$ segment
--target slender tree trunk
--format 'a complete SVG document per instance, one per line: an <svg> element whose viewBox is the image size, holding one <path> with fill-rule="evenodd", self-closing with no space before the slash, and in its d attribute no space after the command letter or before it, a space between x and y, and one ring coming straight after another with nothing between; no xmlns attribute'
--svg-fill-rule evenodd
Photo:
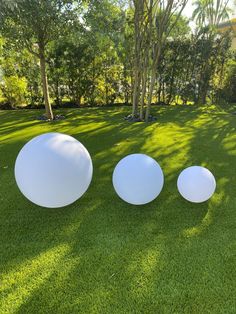
<svg viewBox="0 0 236 314"><path fill-rule="evenodd" d="M179 95L177 95L176 102L176 104L179 104Z"/></svg>
<svg viewBox="0 0 236 314"><path fill-rule="evenodd" d="M162 89L162 93L163 101L166 105L166 85L163 81Z"/></svg>
<svg viewBox="0 0 236 314"><path fill-rule="evenodd" d="M143 71L142 85L142 91L140 107L140 119L143 120L143 119L144 111L143 113L145 98L146 94L147 82L147 66L145 61L144 72Z"/></svg>
<svg viewBox="0 0 236 314"><path fill-rule="evenodd" d="M142 41L141 34L141 21L143 13L143 1L137 1L134 3L135 5L134 28L135 26L135 45L134 66L134 78L133 93L132 106L133 104L132 111L132 115L133 117L137 115L138 114L138 110L140 95L141 72L141 42Z"/></svg>
<svg viewBox="0 0 236 314"><path fill-rule="evenodd" d="M46 70L46 66L45 53L43 45L39 45L39 50L40 64L41 76L43 91L44 100L45 104L46 114L48 119L53 120L54 116L53 115L52 108L50 103L48 87L48 83Z"/></svg>
<svg viewBox="0 0 236 314"><path fill-rule="evenodd" d="M77 95L76 100L76 104L79 106L77 107L81 106L82 95L81 97L81 95Z"/></svg>
<svg viewBox="0 0 236 314"><path fill-rule="evenodd" d="M169 93L167 97L167 104L170 104L173 98L173 94L174 84L175 75L172 73L171 81L170 84Z"/></svg>
<svg viewBox="0 0 236 314"><path fill-rule="evenodd" d="M109 90L107 81L107 77L105 77L105 105L108 105L109 101L108 94Z"/></svg>
<svg viewBox="0 0 236 314"><path fill-rule="evenodd" d="M92 66L92 86L91 91L89 95L89 102L92 104L96 103L95 102L95 97L94 92L95 94L95 87L96 73L95 66L96 68L95 59L93 59Z"/></svg>
<svg viewBox="0 0 236 314"><path fill-rule="evenodd" d="M144 116L144 105L147 87L147 85L149 70L150 57L149 52L150 54L151 43L153 20L153 0L150 0L148 11L148 21L146 33L146 40L144 46L144 51L143 60L144 58L143 66L143 70L142 89L141 103L140 114L140 119L143 120Z"/></svg>
<svg viewBox="0 0 236 314"><path fill-rule="evenodd" d="M175 70L177 66L176 65L179 52L177 49L177 53L174 59L173 66L172 68L170 81L169 92L167 99L167 104L170 104L175 97L177 95L173 95L174 88L176 76L176 70Z"/></svg>
<svg viewBox="0 0 236 314"><path fill-rule="evenodd" d="M159 82L158 90L157 101L159 105L161 101L161 87Z"/></svg>
<svg viewBox="0 0 236 314"><path fill-rule="evenodd" d="M151 78L148 95L148 102L147 104L145 118L145 119L147 123L150 115L151 110L151 106L153 94L155 83L157 75L157 68L159 60L160 60L161 50L159 47L157 53L156 51L156 56L154 56L154 61L151 72Z"/></svg>
<svg viewBox="0 0 236 314"><path fill-rule="evenodd" d="M60 97L60 93L59 80L56 80L55 86L56 84L55 89L56 103L58 106L60 105L61 101Z"/></svg>
<svg viewBox="0 0 236 314"><path fill-rule="evenodd" d="M159 103L160 99L160 75L158 79L157 77L156 84L156 103Z"/></svg>
<svg viewBox="0 0 236 314"><path fill-rule="evenodd" d="M148 102L147 104L145 118L145 119L147 123L150 115L152 99L154 88L155 83L156 79L156 67L154 66L152 70L151 77L151 79L149 88L148 97Z"/></svg>
<svg viewBox="0 0 236 314"><path fill-rule="evenodd" d="M132 105L133 103L133 98L134 88L134 84L133 75L130 76L131 84L130 88L131 86L130 91L130 96L129 100Z"/></svg>
<svg viewBox="0 0 236 314"><path fill-rule="evenodd" d="M140 81L139 70L137 70L136 72L135 70L134 85L133 100L132 115L134 118L135 114L136 116L138 112L138 108L140 93Z"/></svg>
<svg viewBox="0 0 236 314"><path fill-rule="evenodd" d="M30 95L31 103L33 103L33 99L34 95L33 93L33 89L30 85Z"/></svg>
<svg viewBox="0 0 236 314"><path fill-rule="evenodd" d="M201 91L201 92L199 100L199 105L205 105L207 101L208 86L206 85L204 85Z"/></svg>
<svg viewBox="0 0 236 314"><path fill-rule="evenodd" d="M128 85L127 72L125 64L124 67L123 74L124 78L123 82L124 92L124 100L125 104L128 104L129 102L129 96Z"/></svg>

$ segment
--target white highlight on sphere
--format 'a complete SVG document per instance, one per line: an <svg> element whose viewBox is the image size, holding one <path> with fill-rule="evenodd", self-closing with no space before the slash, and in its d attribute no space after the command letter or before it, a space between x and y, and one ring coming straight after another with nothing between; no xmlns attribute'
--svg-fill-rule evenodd
<svg viewBox="0 0 236 314"><path fill-rule="evenodd" d="M36 137L31 140L22 148L17 157L15 165L15 178L18 186L24 196L37 205L50 208L57 208L66 206L74 202L78 199L85 193L89 186L92 178L93 168L91 158L87 150L81 143L71 136L59 133L47 133Z"/></svg>
<svg viewBox="0 0 236 314"><path fill-rule="evenodd" d="M119 162L116 166L113 173L113 185L115 190L119 197L128 203L135 205L141 205L146 204L154 200L160 193L163 187L164 183L164 176L161 168L157 162L152 158L146 155L142 154L133 154L127 156L121 160Z"/></svg>
<svg viewBox="0 0 236 314"><path fill-rule="evenodd" d="M216 187L216 182L214 177L212 173L207 169L203 167L199 166L192 166L182 171L178 178L177 185L179 191L182 196L187 200L191 202L198 203L204 202L210 199L213 195L215 191Z"/></svg>

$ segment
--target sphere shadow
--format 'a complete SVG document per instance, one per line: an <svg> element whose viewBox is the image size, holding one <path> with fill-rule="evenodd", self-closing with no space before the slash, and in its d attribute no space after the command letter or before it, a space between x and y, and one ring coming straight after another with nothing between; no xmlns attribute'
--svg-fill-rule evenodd
<svg viewBox="0 0 236 314"><path fill-rule="evenodd" d="M24 133L24 125L18 129L20 135L22 129L24 136L20 139L6 141L2 149L5 153L0 158L3 165L6 159L11 166L2 177L1 183L9 192L2 196L4 206L0 207L2 240L0 263L1 277L9 282L2 290L1 304L17 297L20 301L15 306L16 313L26 313L37 307L38 312L93 313L109 313L113 311L117 313L131 312L135 309L141 312L148 308L149 312L169 311L175 302L177 311L191 311L193 302L199 310L214 310L216 307L203 291L196 297L193 287L206 284L217 286L223 275L222 263L232 269L223 256L232 241L230 231L234 226L234 208L235 200L233 187L234 173L232 169L236 152L234 118L202 114L201 110L192 108L187 112L172 108L160 110L158 123L144 124L124 122L122 118L128 109L101 111L81 111L79 117L76 110L69 111L67 120L51 125L47 129L70 134L83 143L89 151L94 162L94 175L92 183L86 194L78 201L70 206L60 209L44 209L29 203L20 193L15 186L13 174L6 173L12 170L17 151L32 133ZM111 176L116 163L127 154L142 152L156 159L162 167L165 175L165 183L163 191L156 200L145 206L132 206L119 199L112 187ZM176 182L178 175L182 169L193 164L207 166L217 178L217 192L209 202L196 205L183 200L177 191ZM28 132L40 133L46 129L44 125L35 130L33 125L28 127ZM222 227L224 231L219 241L215 242L215 238ZM222 285L227 285L233 292L231 280L227 279ZM10 283L16 273L22 273L21 277ZM26 266L30 270L24 274ZM26 115L21 122L27 121ZM16 132L12 126L12 133ZM217 269L217 273L211 269Z"/></svg>

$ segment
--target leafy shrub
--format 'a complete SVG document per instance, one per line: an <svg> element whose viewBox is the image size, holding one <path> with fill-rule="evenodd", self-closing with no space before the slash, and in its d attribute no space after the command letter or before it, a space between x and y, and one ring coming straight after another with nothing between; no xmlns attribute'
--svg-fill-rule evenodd
<svg viewBox="0 0 236 314"><path fill-rule="evenodd" d="M224 96L227 100L227 101L231 103L235 103L236 101L236 61L229 66L229 68L228 73L223 91Z"/></svg>
<svg viewBox="0 0 236 314"><path fill-rule="evenodd" d="M4 77L3 81L1 83L0 87L3 97L7 100L5 101L11 105L11 106L15 106L17 104L24 104L26 99L27 93L27 82L25 78L20 78L16 76L7 76L9 77Z"/></svg>

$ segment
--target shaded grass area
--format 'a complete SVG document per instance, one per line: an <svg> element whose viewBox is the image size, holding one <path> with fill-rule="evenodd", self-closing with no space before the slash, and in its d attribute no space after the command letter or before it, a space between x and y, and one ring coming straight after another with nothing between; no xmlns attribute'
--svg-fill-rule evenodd
<svg viewBox="0 0 236 314"><path fill-rule="evenodd" d="M0 112L0 309L1 313L236 313L236 192L236 146L235 117L219 110L189 107L158 108L158 122L149 124L139 123L131 124L122 120L130 108L65 110L68 119L51 123L34 121L34 111ZM60 209L45 209L32 204L22 196L16 186L13 173L16 156L23 145L34 136L51 131L62 132L74 136L86 146L92 157L94 165L93 181L88 191L79 201L68 207ZM159 162L165 174L165 186L159 197L153 203L143 206L133 206L122 202L114 192L111 181L112 172L117 162L125 155L139 152L148 154ZM192 204L179 197L176 186L177 178L182 169L192 165L204 165L213 172L217 181L217 191L209 202L201 204Z"/></svg>

